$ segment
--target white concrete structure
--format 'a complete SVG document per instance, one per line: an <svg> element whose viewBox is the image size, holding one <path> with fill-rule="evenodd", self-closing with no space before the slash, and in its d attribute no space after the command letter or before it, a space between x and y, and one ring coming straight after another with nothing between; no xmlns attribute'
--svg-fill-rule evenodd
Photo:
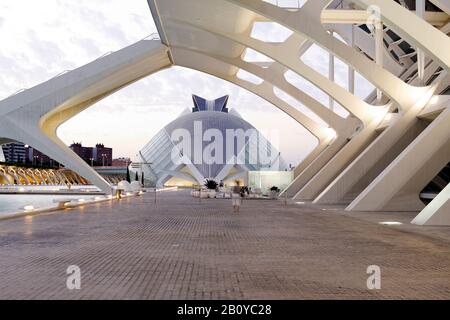
<svg viewBox="0 0 450 320"><path fill-rule="evenodd" d="M227 95L214 100L208 100L192 94L193 106L192 110L186 109L175 119L158 132L136 155L136 160L131 163L129 167L132 176L136 175L141 180L144 173L144 183L159 187L204 185L206 179L211 179L217 182L234 183L239 178L243 182L247 180L248 172L266 171L277 172L287 170L288 168L279 151L265 138L263 134L246 121L242 117L234 108L230 110L227 106L230 97Z"/></svg>
<svg viewBox="0 0 450 320"><path fill-rule="evenodd" d="M347 204L347 210L362 211L422 211L413 222L421 224L450 224L449 198L450 191L441 180L442 190L427 207L419 198L420 193L450 161L450 100L448 95L450 80L448 73L450 67L449 4L447 0L435 0L424 9L424 1L363 0L347 1L318 0L298 1L298 7L282 8L276 0L148 0L161 39L144 40L0 102L0 137L30 144L80 174L109 193L110 186L61 143L55 132L59 125L82 110L122 87L171 65L178 65L202 71L236 84L260 96L285 112L308 130L319 141L316 149L296 168L294 181L284 192L290 197L319 204ZM329 52L331 67L337 58L349 66L349 90L335 83L333 71L326 77L304 63L300 58L313 42ZM345 118L299 89L289 80L288 73L302 77L329 95L332 106L337 101L350 115ZM276 42L256 38L251 34L256 23L270 23L276 27L289 29L290 34L285 40ZM363 100L354 95L354 71L359 73L376 87L376 92ZM307 107L310 111L299 110L276 94L280 89ZM245 54L249 48L267 56L267 62L247 61ZM240 76L241 70L251 74L251 79Z"/></svg>

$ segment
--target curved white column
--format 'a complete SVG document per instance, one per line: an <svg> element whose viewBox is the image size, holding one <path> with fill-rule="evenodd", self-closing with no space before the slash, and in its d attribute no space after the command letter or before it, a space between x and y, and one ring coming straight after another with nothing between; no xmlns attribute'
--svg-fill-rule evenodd
<svg viewBox="0 0 450 320"><path fill-rule="evenodd" d="M360 28L354 25L338 24L332 25L324 25L327 29L331 29L338 34L349 44L351 43L351 39L353 34L353 45L360 49L371 58L375 61L376 55L376 51L374 38L369 34ZM395 75L398 76L406 69L398 63L387 50L383 49L383 59L385 68L387 69Z"/></svg>
<svg viewBox="0 0 450 320"><path fill-rule="evenodd" d="M194 22L190 22L171 18L166 21L180 25L200 29L212 34L220 36L222 38L226 38L245 47L250 48L278 62L288 69L293 71L318 87L331 96L349 112L364 123L368 123L372 121L373 111L380 109L368 104L349 92L345 89L314 70L302 62L297 55L294 47L287 48L280 44L274 44L261 41L248 36L248 32L238 33L231 33L216 29L214 26L205 26L199 25ZM370 64L372 62L367 59Z"/></svg>
<svg viewBox="0 0 450 320"><path fill-rule="evenodd" d="M411 223L419 225L441 225L450 226L450 184L448 184L427 207L422 210L412 221Z"/></svg>
<svg viewBox="0 0 450 320"><path fill-rule="evenodd" d="M401 110L406 111L410 110L417 113L424 107L433 94L428 88L417 88L407 85L390 73L375 64L342 43L328 35L320 25L320 13L330 1L308 1L299 11L295 12L288 11L267 3L255 0L225 0L239 6L244 7L269 19L279 23L309 38L336 55L356 69L379 88L381 89L398 104ZM306 187L297 195L309 199L317 195L317 181L311 181ZM442 40L446 47L450 40L439 31L429 26L420 31L426 33L432 38ZM445 63L446 59L444 52L434 44L426 53L433 52L431 56L436 58ZM418 36L416 30L410 25L402 27L415 36ZM412 17L412 21L421 20L408 12ZM401 135L401 127L396 130ZM399 6L400 10L405 10ZM391 140L390 143L396 143Z"/></svg>
<svg viewBox="0 0 450 320"><path fill-rule="evenodd" d="M214 53L203 47L193 44L189 47L172 43L171 48L184 48L192 51L196 51L246 71L272 84L290 95L304 105L318 116L331 127L335 129L338 134L342 133L348 136L354 133L356 126L356 120L351 125L352 119L344 119L304 92L287 81L284 75L289 69L276 61L272 62L268 67L263 67L257 64L244 61L241 57L231 57ZM232 39L214 34L222 41L229 41L236 45L240 44ZM201 33L197 35L198 30L204 33L214 33L211 31L207 31L200 28L193 32L196 36L201 36ZM185 59L189 59L189 54L186 54Z"/></svg>
<svg viewBox="0 0 450 320"><path fill-rule="evenodd" d="M193 23L187 22L177 19L166 19L167 23L171 24L165 28L172 30L172 24L185 26L184 28L190 27L217 35L217 42L224 38L253 49L269 57L283 65L287 69L292 70L319 87L331 96L352 114L361 120L365 126L370 127L369 131L364 131L366 140L371 138L378 123L373 122L383 120L378 116L385 114L387 108L374 107L369 105L327 78L323 76L301 62L299 58L295 53L295 48L285 48L281 45L277 45L265 42L249 37L247 31L237 34L224 32L213 27L206 28ZM308 163L303 164L310 169L301 177L299 176L295 179L309 180L334 156L337 149L333 148L329 148L326 152L322 154L322 150L318 154L322 155L315 165L309 166ZM355 157L356 153L361 151L361 148L367 144L368 141L360 138L351 142L345 151L351 153L335 159L345 159L346 162ZM329 166L329 170L323 171L321 179L325 181L330 181L348 162L343 163L339 163ZM351 133L346 135L341 141L337 141L341 147L343 142L354 133L356 122L351 123L352 119L350 117L347 121L347 130L350 129ZM287 190L291 194L295 194L303 184L297 181L290 185ZM274 70L269 70L265 73L271 78L275 74ZM178 59L174 59L176 64ZM235 61L240 58L234 58Z"/></svg>
<svg viewBox="0 0 450 320"><path fill-rule="evenodd" d="M273 104L298 122L308 130L312 134L320 140L326 140L325 127L318 124L304 114L299 110L277 97L273 91L273 84L268 81L264 81L260 84L255 84L238 78L236 74L227 75L216 71L214 67L218 62L231 66L239 68L238 66L233 65L231 61L227 61L227 59L218 57L214 57L191 49L172 47L171 51L176 64L182 66L191 68L195 70L199 70L226 80L250 91L254 93ZM244 63L239 66L245 68Z"/></svg>
<svg viewBox="0 0 450 320"><path fill-rule="evenodd" d="M414 110L419 113L431 97L431 93L428 88L418 88L410 86L373 62L338 40L328 35L321 25L320 14L328 1L308 1L303 8L296 12L291 12L261 1L251 0L236 1L232 0L225 0L244 7L265 17L281 24L316 42L323 47L333 53L353 67L395 101L401 110ZM357 148L346 144L346 149L357 153L351 154L341 151L341 156L335 158L313 178L296 194L294 198L312 200L343 170L355 157L358 153L362 152L365 146L361 143ZM344 161L345 158L346 163L336 161ZM369 133L367 137L373 136Z"/></svg>
<svg viewBox="0 0 450 320"><path fill-rule="evenodd" d="M90 63L84 66L43 83L0 102L0 137L23 142L32 146L81 175L107 193L111 192L111 186L99 175L74 153L57 137L56 132L58 126L73 116L101 99L127 85L161 69L171 65L167 53L167 49L160 41L144 40Z"/></svg>
<svg viewBox="0 0 450 320"><path fill-rule="evenodd" d="M348 204L374 180L425 128L425 124L417 118L418 112L414 109L410 109L402 114L390 114L395 118L373 143L369 146L331 183L321 192L314 201L314 203L323 204L344 203ZM430 92L439 92L440 85L449 81L444 77L440 82L438 77L436 84L431 87ZM432 62L426 70L427 80L431 78L436 69Z"/></svg>
<svg viewBox="0 0 450 320"><path fill-rule="evenodd" d="M429 1L438 7L442 10L449 15L450 15L450 0L431 0Z"/></svg>
<svg viewBox="0 0 450 320"><path fill-rule="evenodd" d="M330 0L311 0L299 11L286 10L259 0L216 0L204 1L193 0L178 2L178 6L192 10L186 15L178 7L178 17L161 16L157 23L161 29L175 28L175 34L163 30L162 35L169 48L157 42L140 42L60 77L0 102L0 137L24 142L34 146L109 192L110 185L69 150L56 136L57 127L72 116L115 91L139 79L168 66L175 62L221 77L255 93L292 115L320 140L319 146L299 167L300 172L290 191L301 189L295 197L312 200L321 191L360 154L374 162L370 155L377 152L386 153L388 146L395 144L411 125L432 96L436 87L417 88L406 84L393 74L327 33L322 24L321 15ZM447 109L393 161L347 209L397 209L403 198L409 204L417 201L417 190L447 160L449 115ZM298 55L309 41L313 41L358 71L391 99L394 107L398 107L401 115L397 121L393 121L379 139L366 148L376 134L376 130L387 110L369 105L301 62ZM450 42L446 36L400 6L389 0L357 0L363 5L375 4L379 6L385 23L394 26L397 32L448 70L450 63ZM362 122L362 126L357 134L351 134L356 125L352 118L342 121L290 84L284 77L285 70L292 70L324 91ZM249 37L251 24L262 18L282 24L295 32L285 43L268 43ZM322 127L272 93L277 86L302 102L338 132L338 137L331 143L320 133ZM240 55L246 46L260 52L276 61L265 70L259 66L241 61ZM264 80L259 86L236 77L237 67L246 70ZM183 38L176 31L181 25L183 29L195 28L212 35L206 40L191 33ZM225 18L220 23L209 11L200 11L205 6L211 10L218 5ZM230 66L225 72L217 67L218 62ZM177 45L188 48L177 57ZM445 209L447 199L440 197L438 203ZM159 1L160 6L170 6L173 1ZM223 44L223 39L232 40L229 47ZM154 0L149 3L155 9ZM381 149L381 142L387 144ZM405 173L405 167L412 170ZM345 132L346 126L352 128ZM434 208L436 214L441 211Z"/></svg>
<svg viewBox="0 0 450 320"><path fill-rule="evenodd" d="M277 107L298 122L314 135L318 139L319 143L316 149L318 153L331 141L331 137L327 133L326 128L317 124L294 107L277 97L273 90L273 84L268 81L264 81L258 85L238 78L235 71L233 74L220 72L217 67L218 62L230 67L236 67L231 62L226 59L221 60L221 57L215 57L190 49L184 48L172 47L171 51L177 65L204 72L237 85L259 96ZM243 63L240 67L247 68Z"/></svg>
<svg viewBox="0 0 450 320"><path fill-rule="evenodd" d="M331 181L337 177L339 173L346 168L348 164L356 158L367 146L376 136L376 129L383 118L385 114L381 114L380 118L376 118L346 144L341 148L333 158L324 165L317 174L312 177L304 177L305 184L299 192L297 192L293 198L297 200L312 201L319 195L321 191L325 189ZM302 177L302 173L301 175L298 177Z"/></svg>
<svg viewBox="0 0 450 320"><path fill-rule="evenodd" d="M302 8L297 11L289 11L259 0L220 0L235 4L237 6L246 8L251 11L261 15L290 29L308 38L336 56L362 74L368 80L392 99L403 109L407 109L417 105L418 101L422 97L427 93L428 89L413 87L405 83L385 69L337 39L329 35L321 23L321 14L324 8L329 4L330 0L320 0L308 1ZM437 30L433 30L432 33L442 33ZM421 102L423 106L427 101Z"/></svg>
<svg viewBox="0 0 450 320"><path fill-rule="evenodd" d="M412 12L406 9L394 1L388 0L355 0L355 2L364 7L373 6L378 7L384 23L395 28L395 31L404 39L414 46L419 48L435 60L440 62L441 66L448 70L450 70L450 41L449 37L438 30L426 21L422 19Z"/></svg>
<svg viewBox="0 0 450 320"><path fill-rule="evenodd" d="M423 209L425 207L419 198L419 193L439 172L449 161L450 149L450 130L447 129L450 122L450 108L446 108L380 175L348 206L347 210L360 211L414 211Z"/></svg>
<svg viewBox="0 0 450 320"><path fill-rule="evenodd" d="M172 53L174 59L178 65L201 71L212 75L235 84L250 91L275 105L302 125L302 123L296 115L299 111L278 98L273 92L273 85L265 80L259 86L238 78L235 74L225 74L217 71L217 62L213 62L214 68L211 67L210 60L215 60L219 59L220 63L230 64L232 62L227 59L221 60L217 57L213 57L190 49L172 47ZM328 161L339 149L346 137L339 137L332 141L329 136L322 136L317 147L312 151L310 155L301 162L298 169L299 173L308 168L308 173L315 172L320 168L320 163ZM315 162L317 158L321 161ZM246 68L243 64L240 66ZM311 165L312 161L316 163Z"/></svg>

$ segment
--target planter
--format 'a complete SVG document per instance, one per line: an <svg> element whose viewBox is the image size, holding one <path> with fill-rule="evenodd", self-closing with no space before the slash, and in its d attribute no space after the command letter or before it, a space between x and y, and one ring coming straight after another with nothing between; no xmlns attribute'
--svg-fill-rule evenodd
<svg viewBox="0 0 450 320"><path fill-rule="evenodd" d="M273 199L277 199L279 195L279 192L277 191L273 191L271 190L269 194L270 198Z"/></svg>
<svg viewBox="0 0 450 320"><path fill-rule="evenodd" d="M195 198L198 198L199 196L199 191L191 191L191 196Z"/></svg>
<svg viewBox="0 0 450 320"><path fill-rule="evenodd" d="M208 198L215 198L216 196L216 191L211 191L211 190L207 192L208 196Z"/></svg>

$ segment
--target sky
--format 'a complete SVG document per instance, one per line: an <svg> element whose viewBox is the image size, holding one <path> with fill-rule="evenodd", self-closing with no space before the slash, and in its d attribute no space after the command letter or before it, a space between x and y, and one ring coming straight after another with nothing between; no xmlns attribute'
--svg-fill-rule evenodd
<svg viewBox="0 0 450 320"><path fill-rule="evenodd" d="M2 42L0 49L0 100L22 89L32 87L53 77L66 70L71 70L94 60L108 52L115 51L132 44L157 31L146 0L49 0L41 1L19 0L0 0L0 38ZM212 100L229 93L229 107L237 110L245 120L264 132L277 132L278 140L274 141L287 163L298 164L316 145L316 139L295 121L271 104L247 91L227 82L194 70L178 67L173 67L150 76L123 89L89 108L63 124L58 130L58 135L65 143L80 142L89 147L99 142L114 148L114 157L133 157L155 134L184 110L192 107L192 93ZM315 44L301 59L323 75L328 74L328 54ZM296 85L323 103L327 103L328 95L293 73L287 75ZM277 38L285 36L286 31L269 26L254 29L254 36L261 34ZM356 95L364 97L374 88L357 74ZM335 67L337 83L346 87L347 67L338 60ZM314 116L297 101L279 91L279 95L298 108ZM339 110L341 114L345 116L345 111ZM255 53L248 52L249 57Z"/></svg>

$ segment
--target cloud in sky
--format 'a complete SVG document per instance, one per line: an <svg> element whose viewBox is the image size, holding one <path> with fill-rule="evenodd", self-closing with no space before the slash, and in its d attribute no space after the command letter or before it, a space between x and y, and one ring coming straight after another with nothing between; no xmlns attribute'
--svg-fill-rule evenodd
<svg viewBox="0 0 450 320"><path fill-rule="evenodd" d="M1 0L0 5L0 38L2 42L0 49L0 97L6 97L23 88L30 88L64 71L76 68L96 59L107 52L119 50L157 31L146 0L78 0L46 0L45 5L40 1L18 0ZM267 130L278 130L281 137L280 151L288 162L296 165L316 145L313 137L293 120L266 101L232 84L199 72L179 67L174 67L146 78L118 92L84 111L60 127L58 134L68 144L74 141L81 141L88 146L100 141L114 148L114 156L133 156L157 132L186 108L192 108L191 93L197 94L206 98L213 99L226 94L230 95L230 107L236 108L243 117L257 128ZM327 73L327 56L314 46L304 57L304 61L316 69ZM326 104L328 96L307 82L301 81L296 84ZM357 94L362 97L373 89L365 80L358 76ZM336 66L336 80L344 85L347 70L345 65L338 62ZM271 32L273 37L284 35Z"/></svg>

